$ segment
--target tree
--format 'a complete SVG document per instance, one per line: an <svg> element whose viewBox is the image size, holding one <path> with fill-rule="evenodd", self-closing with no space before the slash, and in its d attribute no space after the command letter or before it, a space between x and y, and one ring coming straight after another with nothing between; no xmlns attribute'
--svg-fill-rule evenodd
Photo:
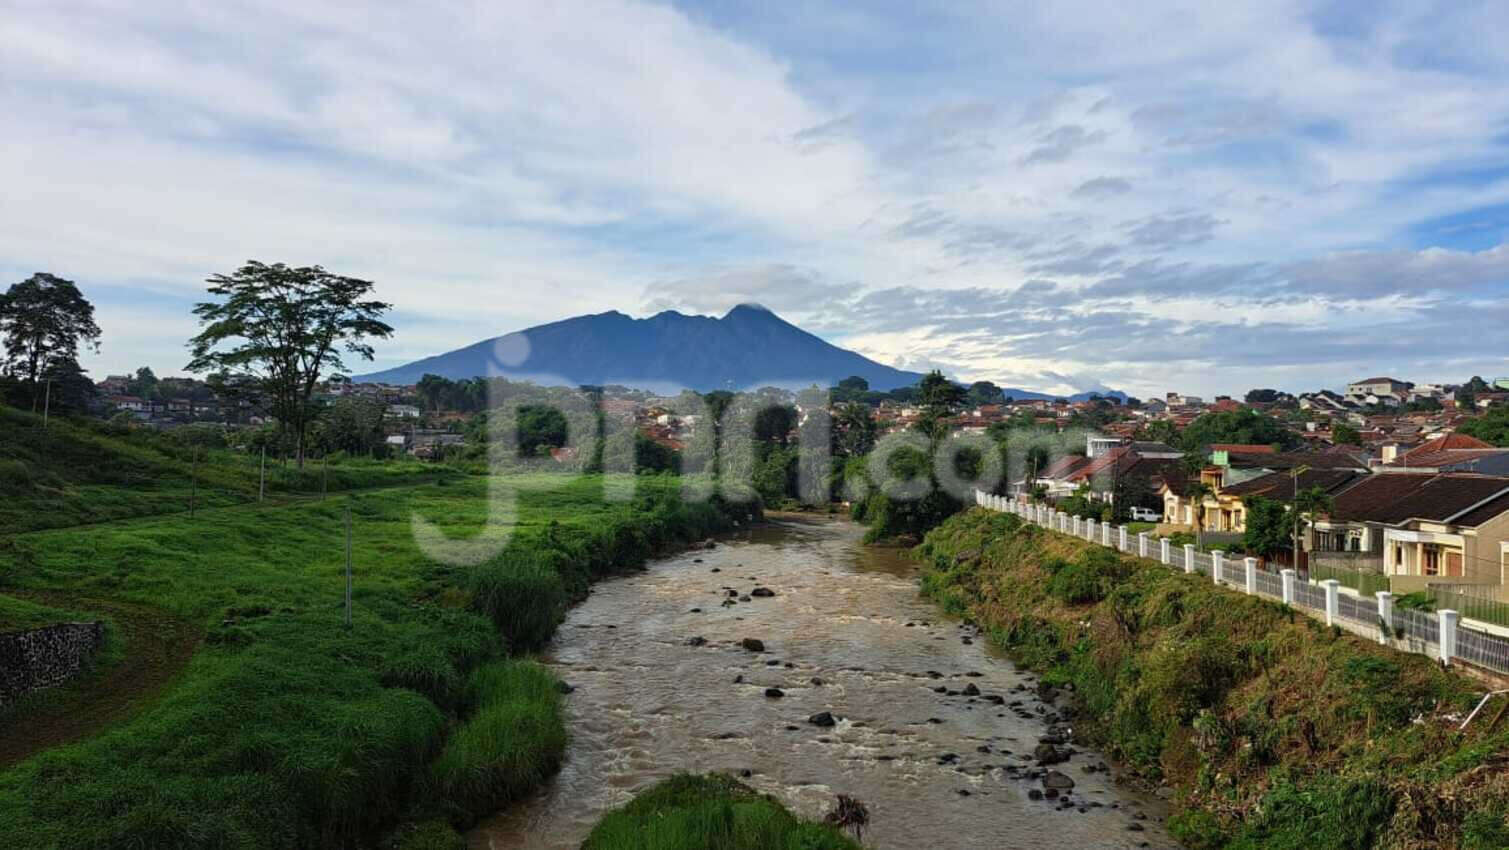
<svg viewBox="0 0 1509 850"><path fill-rule="evenodd" d="M1182 447L1188 450L1199 450L1213 443L1276 445L1285 450L1293 448L1301 442L1301 438L1295 433L1286 428L1278 419L1245 408L1237 411L1223 411L1203 414L1187 426L1181 436Z"/></svg>
<svg viewBox="0 0 1509 850"><path fill-rule="evenodd" d="M1334 511L1334 498L1319 486L1313 486L1296 493L1292 509L1295 515L1293 524L1294 546L1298 549L1299 521L1302 520L1312 527L1317 518L1323 514L1328 514Z"/></svg>
<svg viewBox="0 0 1509 850"><path fill-rule="evenodd" d="M517 439L517 456L522 457L534 457L549 453L550 449L563 447L567 443L569 425L565 414L555 407L548 405L523 405L518 408L516 419Z"/></svg>
<svg viewBox="0 0 1509 850"><path fill-rule="evenodd" d="M221 300L198 303L194 309L203 330L189 342L193 358L186 368L193 372L216 372L226 376L215 390L225 396L253 390L267 399L279 424L293 435L298 464L302 465L307 427L313 416L309 398L324 372L345 373L344 353L371 361L374 352L367 339L390 337L393 329L378 318L392 305L368 299L374 284L369 281L332 274L319 266L293 268L280 263L271 265L250 261L231 275L215 275L208 279L208 291Z"/></svg>
<svg viewBox="0 0 1509 850"><path fill-rule="evenodd" d="M838 408L834 426L834 455L841 457L853 457L867 455L874 447L877 434L877 428L872 409L867 405L851 401Z"/></svg>
<svg viewBox="0 0 1509 850"><path fill-rule="evenodd" d="M1472 407L1475 402L1475 398L1477 394L1491 391L1491 385L1480 376L1475 375L1465 384L1457 388L1454 397L1459 407Z"/></svg>
<svg viewBox="0 0 1509 850"><path fill-rule="evenodd" d="M442 401L451 389L453 382L441 376L426 372L416 384L416 392L432 412L438 412L441 407Z"/></svg>
<svg viewBox="0 0 1509 850"><path fill-rule="evenodd" d="M1241 545L1244 551L1254 555L1269 557L1279 551L1289 548L1291 540L1291 525L1289 512L1282 502L1261 496L1253 496L1243 500L1246 509L1245 526Z"/></svg>
<svg viewBox="0 0 1509 850"><path fill-rule="evenodd" d="M384 443L383 421L385 408L382 402L376 399L351 396L338 399L324 411L317 424L317 438L313 441L325 452L343 451L351 455L366 455Z"/></svg>
<svg viewBox="0 0 1509 850"><path fill-rule="evenodd" d="M1483 415L1470 420L1458 427L1458 432L1501 447L1509 447L1509 406L1500 405L1489 408Z"/></svg>
<svg viewBox="0 0 1509 850"><path fill-rule="evenodd" d="M1176 425L1170 420L1159 419L1151 421L1138 428L1134 436L1135 440L1144 441L1160 442L1175 447L1180 441L1180 434Z"/></svg>
<svg viewBox="0 0 1509 850"><path fill-rule="evenodd" d="M1186 485L1184 492L1184 499L1191 505L1191 516L1196 533L1204 529L1205 506L1204 501L1205 497L1213 493L1213 489L1196 478L1192 478Z"/></svg>
<svg viewBox="0 0 1509 850"><path fill-rule="evenodd" d="M970 387L967 394L967 399L970 404L976 406L991 404L1005 404L1005 396L1003 390L990 381L976 381Z"/></svg>
<svg viewBox="0 0 1509 850"><path fill-rule="evenodd" d="M151 368L147 366L137 368L133 379L129 383L127 389L129 394L148 400L156 399L159 380Z"/></svg>
<svg viewBox="0 0 1509 850"><path fill-rule="evenodd" d="M3 369L5 374L20 380L31 390L33 409L42 395L40 383L55 368L69 364L60 371L71 373L78 371L77 358L81 344L98 352L101 332L94 320L94 308L73 282L47 273L38 273L25 280L12 285L0 299L0 336L4 345Z"/></svg>
<svg viewBox="0 0 1509 850"><path fill-rule="evenodd" d="M1254 389L1247 392L1244 397L1244 401L1250 404L1255 403L1272 403L1277 401L1280 395L1278 391L1273 389Z"/></svg>
<svg viewBox="0 0 1509 850"><path fill-rule="evenodd" d="M941 437L945 426L943 420L954 414L959 408L965 397L965 392L961 387L945 377L937 370L932 370L919 382L917 390L918 400L923 409L919 429L934 439Z"/></svg>
<svg viewBox="0 0 1509 850"><path fill-rule="evenodd" d="M1343 445L1362 446L1362 440L1360 432L1355 428L1344 422L1338 422L1333 425L1332 432L1332 442L1337 445Z"/></svg>

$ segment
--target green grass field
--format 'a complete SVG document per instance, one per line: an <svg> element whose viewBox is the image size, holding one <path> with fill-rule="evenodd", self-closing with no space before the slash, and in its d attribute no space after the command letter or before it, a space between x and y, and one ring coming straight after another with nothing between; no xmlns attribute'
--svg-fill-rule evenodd
<svg viewBox="0 0 1509 850"><path fill-rule="evenodd" d="M671 778L638 796L627 805L604 816L583 845L583 850L858 850L858 845L831 827L798 819L776 802L721 774L698 776L682 774Z"/></svg>
<svg viewBox="0 0 1509 850"><path fill-rule="evenodd" d="M117 431L98 421L53 418L44 429L42 417L0 404L0 526L1 534L187 511L192 499L199 508L244 504L258 499L261 458L223 449L199 449L196 463L194 449L171 435L144 429ZM265 495L274 500L316 496L325 492L412 484L457 474L453 469L412 460L374 461L362 458L338 458L327 464L312 460L303 468L267 459Z"/></svg>
<svg viewBox="0 0 1509 850"><path fill-rule="evenodd" d="M113 500L129 513L151 513L163 504L149 486L142 497L132 476L153 474L172 465L138 447L82 430L48 437L75 458L118 456L133 472L111 471L105 483L77 474L27 484L33 499L4 515L34 529L52 523L33 514L60 499L62 516L96 523L18 533L0 543L0 619L16 625L38 625L61 614L90 616L91 599L154 610L203 634L203 642L159 698L94 735L49 749L0 773L0 833L10 845L32 848L345 847L374 844L402 821L462 825L535 786L554 771L564 745L558 694L549 674L519 657L548 639L563 611L594 579L682 541L697 540L749 517L758 507L680 502L677 479L640 476L632 501L605 502L603 478L531 476L503 481L518 496L505 548L473 565L450 565L427 556L416 542L411 518L423 517L451 537L475 536L487 521L490 478L448 476L435 483L362 490L346 495L259 504L240 498L204 510L101 522L100 503ZM353 627L344 628L345 521L348 505L352 519ZM234 459L206 469L206 478L245 482L245 464ZM367 486L409 475L402 464L362 479Z"/></svg>

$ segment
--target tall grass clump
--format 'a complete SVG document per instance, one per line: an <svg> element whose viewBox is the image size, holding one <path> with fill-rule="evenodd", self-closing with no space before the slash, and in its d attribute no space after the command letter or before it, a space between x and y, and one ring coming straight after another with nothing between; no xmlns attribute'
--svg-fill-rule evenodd
<svg viewBox="0 0 1509 850"><path fill-rule="evenodd" d="M463 824L497 809L503 803L518 798L545 781L558 768L566 743L558 683L546 669L531 662L509 660L489 663L475 670L468 682L468 702L474 707L472 715L455 729L430 770L434 800L451 811L454 819Z"/></svg>
<svg viewBox="0 0 1509 850"><path fill-rule="evenodd" d="M525 651L536 649L548 641L562 617L568 600L557 557L548 552L533 550L510 550L474 569L471 580L471 605L474 610L490 618L510 647Z"/></svg>
<svg viewBox="0 0 1509 850"><path fill-rule="evenodd" d="M596 826L582 846L583 850L858 850L859 846L831 827L798 819L772 798L760 794L726 776L714 774L703 776L679 774L640 794L623 807L606 815Z"/></svg>

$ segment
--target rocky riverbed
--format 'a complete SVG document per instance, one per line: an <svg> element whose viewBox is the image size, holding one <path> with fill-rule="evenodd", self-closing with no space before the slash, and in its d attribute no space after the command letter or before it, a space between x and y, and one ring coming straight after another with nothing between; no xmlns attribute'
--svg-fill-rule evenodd
<svg viewBox="0 0 1509 850"><path fill-rule="evenodd" d="M917 595L914 564L900 551L861 545L862 528L838 520L782 520L752 530L745 536L654 563L643 573L598 584L590 598L574 609L544 658L572 688L567 700L571 741L560 777L543 793L483 823L468 837L473 848L575 848L603 812L676 771L728 771L807 817L821 818L840 792L866 803L871 814L865 845L883 848L1089 848L1176 847L1162 827L1162 802L1122 786L1101 756L1074 746L1071 700L994 653L971 625L949 622Z"/></svg>

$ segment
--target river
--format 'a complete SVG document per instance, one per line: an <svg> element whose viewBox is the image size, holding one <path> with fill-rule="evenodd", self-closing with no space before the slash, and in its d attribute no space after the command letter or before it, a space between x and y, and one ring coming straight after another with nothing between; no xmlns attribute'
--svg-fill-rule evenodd
<svg viewBox="0 0 1509 850"><path fill-rule="evenodd" d="M644 572L602 582L569 615L542 659L576 690L565 698L571 739L562 771L548 789L480 824L467 838L475 850L577 848L602 813L676 771L728 771L806 817L820 819L840 792L861 800L871 812L863 843L874 848L1177 848L1162 826L1162 802L1116 785L1096 754L1080 751L1055 768L1075 783L1068 800L1032 799L1044 786L1032 755L1055 709L1038 700L1035 676L1017 669L967 626L946 620L917 590L917 565L898 550L861 545L862 528L846 521L781 518L716 545L656 561ZM808 717L827 710L839 720L831 729L810 724ZM763 653L740 646L745 637L764 642ZM774 596L748 596L755 587L768 588Z"/></svg>

